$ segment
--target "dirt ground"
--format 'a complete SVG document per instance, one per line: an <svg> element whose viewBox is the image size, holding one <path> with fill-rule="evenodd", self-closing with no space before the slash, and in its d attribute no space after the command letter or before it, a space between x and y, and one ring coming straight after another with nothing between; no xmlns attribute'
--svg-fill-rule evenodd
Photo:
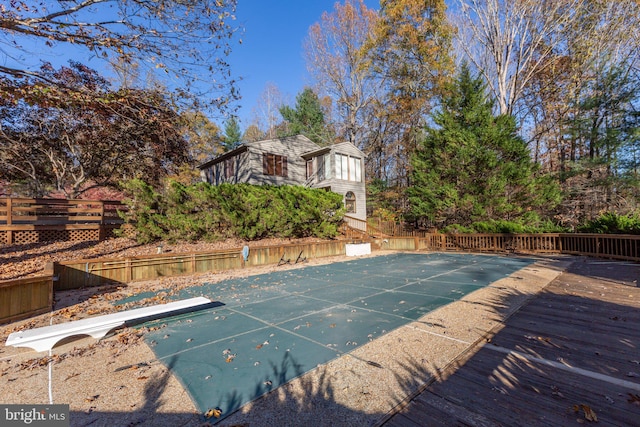
<svg viewBox="0 0 640 427"><path fill-rule="evenodd" d="M569 258L540 258L537 263L517 273L517 277L506 278L427 315L434 321L421 320L388 334L285 385L223 420L221 425L299 425L310 422L314 425L373 425L420 385L414 368L408 368L388 346L399 347L414 360L430 360L419 376L433 375L450 364L475 341L481 338L513 310L542 289L572 262ZM185 389L166 367L156 360L152 351L143 340L146 329L124 328L101 340L86 338L62 343L49 352L36 352L30 349L0 346L0 402L5 404L18 403L69 403L71 411L71 426L133 426L137 425L202 426L216 423L215 411L201 412L195 407ZM125 286L93 288L56 293L54 312L0 327L0 342L4 343L10 332L65 322L114 311L111 301L150 290L170 292L186 287L286 268L296 268L339 261L347 257L333 257L313 260L297 266L267 266L215 274L168 278L153 281L132 283ZM116 239L94 246L54 244L16 248L12 253L7 247L0 248L0 257L14 266L2 263L3 278L36 274L40 265L51 260L86 258L90 255L114 257L155 253L156 245L141 246ZM166 245L164 251L186 252L202 250L202 246ZM425 340L425 325L438 325L438 331L426 331L432 339ZM460 338L439 340L449 333L459 333ZM508 308L495 303L507 299L511 302ZM240 248L243 242L225 242Z"/></svg>
<svg viewBox="0 0 640 427"><path fill-rule="evenodd" d="M0 245L0 280L4 280L37 275L42 273L47 262L100 258L120 258L156 254L161 244L163 253L188 253L235 248L241 248L246 245L250 247L265 246L272 246L291 243L298 243L319 241L319 239L312 238L296 239L286 239L272 238L251 242L235 239L214 242L178 243L171 243L165 242L149 244L140 244L130 238L115 238L102 241L76 242L48 242L17 245Z"/></svg>

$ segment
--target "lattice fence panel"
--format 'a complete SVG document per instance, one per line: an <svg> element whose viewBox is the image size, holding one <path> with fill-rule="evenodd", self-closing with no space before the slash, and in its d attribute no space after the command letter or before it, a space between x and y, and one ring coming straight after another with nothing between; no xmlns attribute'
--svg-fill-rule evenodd
<svg viewBox="0 0 640 427"><path fill-rule="evenodd" d="M68 230L68 238L64 240L75 241L88 241L99 240L100 238L99 230L95 229L96 230Z"/></svg>
<svg viewBox="0 0 640 427"><path fill-rule="evenodd" d="M86 241L99 240L99 230L33 230L13 231L13 244L23 244L53 241Z"/></svg>
<svg viewBox="0 0 640 427"><path fill-rule="evenodd" d="M39 240L39 232L30 230L28 231L13 231L13 243L18 244L37 243Z"/></svg>

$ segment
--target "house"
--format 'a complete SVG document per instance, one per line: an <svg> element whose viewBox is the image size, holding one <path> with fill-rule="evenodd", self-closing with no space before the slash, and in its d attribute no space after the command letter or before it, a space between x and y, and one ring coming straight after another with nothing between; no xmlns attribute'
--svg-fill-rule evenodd
<svg viewBox="0 0 640 427"><path fill-rule="evenodd" d="M202 180L216 186L222 183L247 183L257 185L271 184L276 185L303 185L308 187L325 189L343 195L348 216L366 221L366 201L364 167L364 153L350 142L344 142L325 147L321 147L303 135L265 140L244 144L233 150L225 153L199 166Z"/></svg>

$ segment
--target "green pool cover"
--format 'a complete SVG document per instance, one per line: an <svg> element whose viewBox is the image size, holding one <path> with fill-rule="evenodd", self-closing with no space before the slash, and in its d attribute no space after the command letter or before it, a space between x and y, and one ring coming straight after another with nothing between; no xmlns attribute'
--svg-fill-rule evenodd
<svg viewBox="0 0 640 427"><path fill-rule="evenodd" d="M529 259L482 255L437 253L423 254L400 253L259 275L188 288L175 295L176 299L204 296L223 305L164 320L164 327L148 333L145 338L160 361L169 367L186 388L201 411L218 408L224 417L249 402L316 367L352 350L465 295L509 275L533 262Z"/></svg>

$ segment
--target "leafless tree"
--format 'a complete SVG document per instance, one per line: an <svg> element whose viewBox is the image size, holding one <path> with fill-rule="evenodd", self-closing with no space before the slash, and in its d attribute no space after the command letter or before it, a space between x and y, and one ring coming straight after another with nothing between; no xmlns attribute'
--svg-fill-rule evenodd
<svg viewBox="0 0 640 427"><path fill-rule="evenodd" d="M496 99L500 114L512 114L523 96L523 92L535 74L548 63L547 59L565 39L561 36L563 29L572 24L585 2L584 0L458 0L458 25L459 33L458 46L485 77L491 91Z"/></svg>
<svg viewBox="0 0 640 427"><path fill-rule="evenodd" d="M134 62L147 70L164 71L170 83L170 89L177 89L195 101L206 98L216 107L221 107L236 96L226 57L231 49L231 42L237 30L233 23L236 1L198 0L191 1L173 0L146 1L132 0L59 0L44 2L33 0L17 0L0 4L0 73L15 78L28 77L45 78L38 70L39 64L27 64L32 46L40 46L48 50L61 46L86 50L87 54L122 64Z"/></svg>

